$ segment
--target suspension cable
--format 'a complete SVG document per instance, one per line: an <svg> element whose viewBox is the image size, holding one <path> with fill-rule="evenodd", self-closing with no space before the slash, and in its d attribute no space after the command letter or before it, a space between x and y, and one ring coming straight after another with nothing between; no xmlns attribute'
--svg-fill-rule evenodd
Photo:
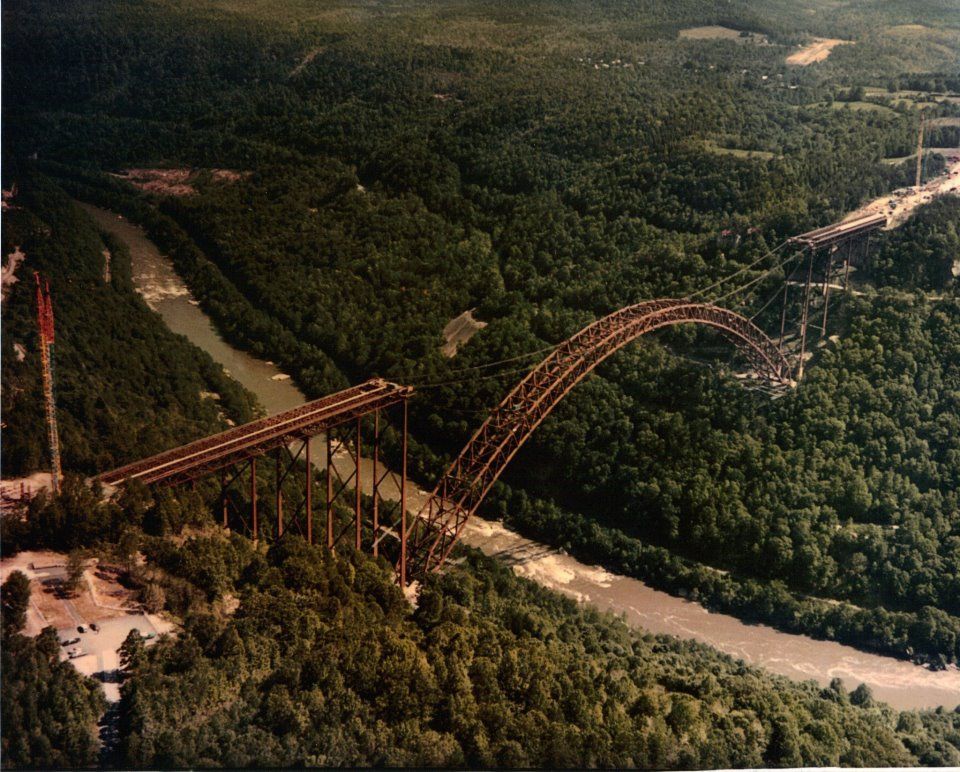
<svg viewBox="0 0 960 772"><path fill-rule="evenodd" d="M555 344L538 349L503 359L478 365L447 371L446 375L451 376L456 376L465 373L492 368L503 364L507 364L524 360L534 356L552 351L557 348L560 344ZM430 377L424 373L420 375L400 376L393 376L392 380L413 386L418 386L418 381L422 379L427 379Z"/></svg>
<svg viewBox="0 0 960 772"><path fill-rule="evenodd" d="M760 257L748 265L742 267L733 273L720 279L712 284L707 286L687 295L683 299L688 300L692 300L724 284L730 280L746 272L755 267L769 257L775 254L789 244L789 241L785 241L776 247L770 250Z"/></svg>
<svg viewBox="0 0 960 772"><path fill-rule="evenodd" d="M711 300L711 304L716 304L730 297L737 295L765 278L777 268L781 268L796 259L804 253L798 252L781 261L756 277L740 286L731 290L720 296Z"/></svg>

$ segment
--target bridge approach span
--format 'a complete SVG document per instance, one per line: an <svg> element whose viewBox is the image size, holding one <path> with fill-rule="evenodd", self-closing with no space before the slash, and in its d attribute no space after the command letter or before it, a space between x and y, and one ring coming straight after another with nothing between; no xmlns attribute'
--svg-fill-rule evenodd
<svg viewBox="0 0 960 772"><path fill-rule="evenodd" d="M413 389L378 379L373 379L364 383L304 404L296 408L254 421L133 463L100 475L98 479L106 485L117 485L136 478L146 484L175 484L199 478L219 469L238 464L272 450L323 432L330 427L344 424L366 414L401 402L412 394Z"/></svg>

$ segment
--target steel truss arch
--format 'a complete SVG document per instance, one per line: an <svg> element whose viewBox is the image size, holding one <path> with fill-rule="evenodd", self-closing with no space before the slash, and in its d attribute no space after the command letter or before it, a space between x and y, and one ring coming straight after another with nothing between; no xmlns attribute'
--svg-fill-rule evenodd
<svg viewBox="0 0 960 772"><path fill-rule="evenodd" d="M777 345L751 321L740 315L714 305L697 303L681 299L663 299L644 302L621 309L589 325L556 348L520 381L491 413L449 467L414 521L409 556L410 576L414 577L438 570L445 562L465 525L514 455L567 393L609 356L641 336L667 326L688 323L702 324L720 330L745 354L759 375L779 385L793 385L790 365Z"/></svg>

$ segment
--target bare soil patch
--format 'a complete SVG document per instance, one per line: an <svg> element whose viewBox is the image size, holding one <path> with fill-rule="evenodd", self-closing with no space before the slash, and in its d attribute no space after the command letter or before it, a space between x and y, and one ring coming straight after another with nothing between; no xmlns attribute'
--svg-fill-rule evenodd
<svg viewBox="0 0 960 772"><path fill-rule="evenodd" d="M176 168L132 168L114 176L124 179L135 187L146 192L178 197L189 196L197 193L195 185L197 178L206 170L183 167ZM227 169L214 168L209 170L213 182L234 183L249 175L249 172L239 172Z"/></svg>
<svg viewBox="0 0 960 772"><path fill-rule="evenodd" d="M838 39L833 39L815 38L814 41L806 45L786 58L786 63L791 65L806 66L822 61L829 57L835 47L842 45L853 45L854 41Z"/></svg>
<svg viewBox="0 0 960 772"><path fill-rule="evenodd" d="M187 182L193 175L192 170L184 168L174 169L143 169L136 168L126 170L117 176L128 181L135 187L147 192L158 193L163 195L182 196L196 194L196 189Z"/></svg>
<svg viewBox="0 0 960 772"><path fill-rule="evenodd" d="M2 269L2 294L0 294L0 300L6 300L11 286L19 280L16 274L17 269L27 255L20 250L19 246L15 246L13 251L7 257L6 263Z"/></svg>
<svg viewBox="0 0 960 772"><path fill-rule="evenodd" d="M297 65L289 72L288 77L291 78L295 77L301 73L317 56L325 50L325 47L320 46L312 49L306 53Z"/></svg>
<svg viewBox="0 0 960 772"><path fill-rule="evenodd" d="M25 634L36 636L44 626L51 625L59 630L68 630L76 627L141 613L142 609L136 598L136 591L121 585L119 571L97 565L95 561L90 561L79 588L72 594L64 591L63 583L66 576L67 555L51 551L27 551L0 561L0 581L5 580L13 570L22 571L31 581L31 600Z"/></svg>
<svg viewBox="0 0 960 772"><path fill-rule="evenodd" d="M452 320L444 327L443 334L446 341L440 351L449 358L455 356L460 345L464 344L477 332L485 327L487 323L474 319L472 313L474 309L470 309Z"/></svg>

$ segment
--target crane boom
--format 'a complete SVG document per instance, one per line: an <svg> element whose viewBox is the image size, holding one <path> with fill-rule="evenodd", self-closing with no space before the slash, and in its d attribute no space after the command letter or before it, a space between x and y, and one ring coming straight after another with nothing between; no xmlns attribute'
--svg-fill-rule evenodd
<svg viewBox="0 0 960 772"><path fill-rule="evenodd" d="M36 284L37 315L40 342L44 400L47 423L48 439L51 461L51 487L54 494L59 493L62 477L59 441L53 383L53 346L55 335L53 310L48 281L42 281L38 272L34 272Z"/></svg>

